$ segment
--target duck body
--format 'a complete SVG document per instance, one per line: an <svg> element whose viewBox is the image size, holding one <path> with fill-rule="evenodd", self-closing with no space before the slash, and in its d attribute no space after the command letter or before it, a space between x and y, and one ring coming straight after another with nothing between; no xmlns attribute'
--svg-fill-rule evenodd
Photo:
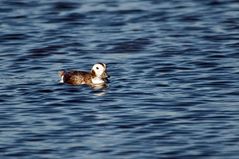
<svg viewBox="0 0 239 159"><path fill-rule="evenodd" d="M60 83L65 83L73 85L80 85L84 84L92 86L95 85L103 85L107 83L108 83L108 77L109 77L107 73L106 66L105 64L101 63L96 63L92 68L90 72L80 71L61 71L60 70L59 75L61 79Z"/></svg>

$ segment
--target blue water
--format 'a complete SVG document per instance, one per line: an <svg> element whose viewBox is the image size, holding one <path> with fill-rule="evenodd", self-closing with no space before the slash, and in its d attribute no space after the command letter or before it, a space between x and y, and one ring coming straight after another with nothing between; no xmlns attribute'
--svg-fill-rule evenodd
<svg viewBox="0 0 239 159"><path fill-rule="evenodd" d="M232 0L209 0L205 1L179 0L160 1L156 0L89 0L85 1L73 0L69 1L57 0L26 0L18 1L0 0L0 7L0 114L0 158L47 159L51 158L74 159L84 158L97 159L152 159L171 158L194 159L199 158L222 159L237 159L239 155L239 8L239 2ZM101 90L93 90L86 86L72 86L59 83L57 72L62 69L90 70L95 62L103 62L107 64L109 73L111 75L109 88Z"/></svg>

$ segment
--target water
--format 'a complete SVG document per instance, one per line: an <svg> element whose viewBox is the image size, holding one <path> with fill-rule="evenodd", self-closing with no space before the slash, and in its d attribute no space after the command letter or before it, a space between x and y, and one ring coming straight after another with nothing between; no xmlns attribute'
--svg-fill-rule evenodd
<svg viewBox="0 0 239 159"><path fill-rule="evenodd" d="M18 1L0 0L0 7L0 54L0 70L1 74L0 85L0 153L1 159L10 158L55 158L126 159L187 158L236 159L239 155L238 141L239 137L239 52L239 2L231 0L185 1L174 0L170 1L147 0L98 0L80 1L76 0L66 1L55 0L51 1L43 0L39 1L29 0ZM103 90L93 90L86 86L73 86L60 84L57 73L60 69L72 69L89 70L95 62L102 62L107 63L111 82L108 88Z"/></svg>

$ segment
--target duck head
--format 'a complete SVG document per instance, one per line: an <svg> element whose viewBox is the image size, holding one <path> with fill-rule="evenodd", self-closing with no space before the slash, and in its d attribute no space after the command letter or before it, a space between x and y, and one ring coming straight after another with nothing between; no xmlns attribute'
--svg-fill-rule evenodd
<svg viewBox="0 0 239 159"><path fill-rule="evenodd" d="M107 68L106 64L102 63L98 63L94 65L93 66L91 70L91 73L96 77L102 79L103 79L103 80L108 82L108 78L110 77L107 72Z"/></svg>

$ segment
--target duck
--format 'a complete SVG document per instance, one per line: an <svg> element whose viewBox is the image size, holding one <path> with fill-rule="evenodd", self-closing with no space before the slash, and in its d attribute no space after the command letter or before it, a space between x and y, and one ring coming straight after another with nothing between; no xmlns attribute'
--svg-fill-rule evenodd
<svg viewBox="0 0 239 159"><path fill-rule="evenodd" d="M58 72L58 74L60 78L60 83L64 83L72 85L84 85L94 86L105 85L109 82L108 78L110 77L107 72L107 67L105 63L98 63L94 64L90 72L73 70L74 71L65 71L63 70Z"/></svg>

